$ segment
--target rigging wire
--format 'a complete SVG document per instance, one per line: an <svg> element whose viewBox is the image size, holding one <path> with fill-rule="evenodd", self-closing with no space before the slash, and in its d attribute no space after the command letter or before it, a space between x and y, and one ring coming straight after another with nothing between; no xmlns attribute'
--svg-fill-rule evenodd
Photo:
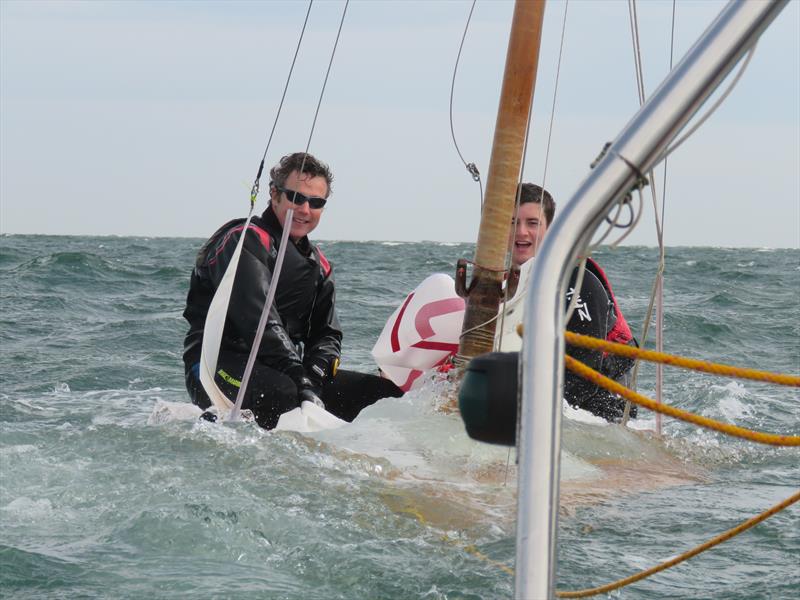
<svg viewBox="0 0 800 600"><path fill-rule="evenodd" d="M554 128L554 120L557 102L557 96L560 78L560 74L564 45L567 20L567 13L570 0L566 0L565 3L562 24L561 36L554 87L553 98L551 109L550 120L548 130L548 134L542 180L542 188L545 189L546 178L548 170L549 158L553 130ZM538 237L536 251L538 251Z"/></svg>
<svg viewBox="0 0 800 600"><path fill-rule="evenodd" d="M646 339L655 303L657 299L656 316L657 332L663 332L663 274L665 266L663 231L665 216L665 208L667 168L667 158L673 152L685 141L698 130L701 125L710 117L727 97L736 85L746 70L755 51L756 44L748 52L741 67L728 87L708 110L697 121L685 134L665 150L654 163L664 160L664 178L661 208L661 217L659 221L658 207L654 195L654 206L657 236L659 241L659 264L652 290L642 335L642 344ZM676 2L673 0L670 54L670 70L672 69L674 58L674 37L676 18ZM656 378L657 398L661 399L662 376L661 367L657 366ZM638 374L638 361L632 373L632 387L635 387L636 378ZM627 423L630 406L627 402L622 423ZM657 345L660 351L663 345L663 340L659 334ZM656 415L656 428L660 432L660 415Z"/></svg>
<svg viewBox="0 0 800 600"><path fill-rule="evenodd" d="M663 170L664 176L661 203L661 219L658 218L658 208L655 193L653 197L654 213L659 246L659 259L656 277L656 293L657 297L656 312L656 348L658 352L663 352L664 312L664 279L665 261L664 224L667 178L667 158L665 157ZM656 399L660 402L663 398L663 376L664 370L662 364L656 364ZM672 70L674 58L674 40L676 5L676 0L673 1L671 27L670 50L670 71ZM662 413L656 413L656 430L659 435L662 431ZM628 411L623 410L623 419ZM653 181L653 188L655 191L655 181ZM626 399L626 408L629 403Z"/></svg>
<svg viewBox="0 0 800 600"><path fill-rule="evenodd" d="M742 65L729 86L719 97L706 113L701 116L696 124L684 134L681 138L666 149L664 151L655 162L656 164L671 154L702 126L705 122L717 109L732 91L739 81L749 65L757 47L756 42L749 50Z"/></svg>
<svg viewBox="0 0 800 600"><path fill-rule="evenodd" d="M754 44L747 53L741 67L730 84L717 100L698 120L685 134L665 150L656 160L654 165L664 159L666 168L666 159L671 154L702 126L702 125L716 110L727 97L738 83L748 66L755 52L757 44ZM664 266L660 263L656 278L654 282L650 301L646 315L642 336L642 343L646 340L652 315L654 300L659 292L658 288L659 282L657 277L663 273ZM638 360L632 372L632 381L631 388L635 387L639 364ZM630 407L627 402L623 415L622 424L627 423ZM664 216L664 209L662 203L662 224ZM660 236L661 226L656 225ZM675 12L673 4L673 21ZM657 415L657 421L661 416Z"/></svg>
<svg viewBox="0 0 800 600"><path fill-rule="evenodd" d="M472 177L473 180L479 184L480 196L480 205L482 210L484 197L482 183L479 170L473 162L467 163L462 154L458 145L454 129L453 111L454 88L460 59L466 37L477 0L473 0L469 13L466 25L462 37L454 67L450 93L450 100L449 111L451 135L456 151L465 167Z"/></svg>
<svg viewBox="0 0 800 600"><path fill-rule="evenodd" d="M663 235L665 219L665 210L668 167L668 156L664 156L661 216L660 224L658 220L658 212L654 197L654 212L656 219L659 243L659 263L656 277L657 285L657 291L656 324L659 335L657 339L657 351L663 352L664 310L664 304L663 300L664 290L665 250ZM671 23L670 56L670 72L673 68L674 56L674 37L676 18L676 0L673 0ZM656 367L656 398L660 401L663 396L663 365L659 364ZM660 412L656 416L657 431L661 433L661 424L662 418ZM626 406L623 412L623 419L626 420L629 413L629 403L626 399Z"/></svg>
<svg viewBox="0 0 800 600"><path fill-rule="evenodd" d="M628 4L634 59L635 68L637 79L637 90L639 98L640 106L644 103L645 97L643 78L643 69L641 57L641 48L638 29L638 21L635 0L629 0Z"/></svg>
<svg viewBox="0 0 800 600"><path fill-rule="evenodd" d="M676 8L677 0L673 0L672 8L671 25L670 52L670 57L669 70L672 71L674 64L674 45L676 16ZM667 174L668 170L667 165L667 160L668 156L664 156L664 161L663 174L664 180L662 190L661 224L663 233L663 225L665 221L665 204L667 184Z"/></svg>
<svg viewBox="0 0 800 600"><path fill-rule="evenodd" d="M618 238L613 242L608 245L612 248L615 248L625 239L630 235L637 226L643 213L643 206L644 202L642 189L638 187L637 192L638 192L639 204L638 210L631 209L632 213L632 220L627 226L619 226L617 223L613 224L614 227L621 227L627 230ZM630 207L630 202L623 201L622 204L628 204Z"/></svg>
<svg viewBox="0 0 800 600"><path fill-rule="evenodd" d="M569 322L580 299L580 291L584 278L587 259L598 247L614 228L629 229L620 238L610 245L615 248L636 227L641 213L641 198L639 214L636 214L630 203L629 198L625 197L618 205L617 211L613 219L606 218L610 226L597 242L589 247L577 267L578 273L572 292L569 304L566 311L565 322ZM568 0L566 0L562 25L561 44L559 51L558 66L556 76L556 81L551 114L550 130L549 130L542 187L544 188L546 178L556 101L565 34L567 18ZM631 215L630 221L624 225L619 225L618 221L623 205L628 205ZM537 247L540 240L537 238ZM638 45L638 36L636 41Z"/></svg>
<svg viewBox="0 0 800 600"><path fill-rule="evenodd" d="M622 201L617 204L618 210L613 220L606 216L604 220L615 228L626 229L633 225L635 218L634 210L630 202L629 198L625 197ZM619 224L619 216L623 206L627 207L629 209L630 219L626 224Z"/></svg>
<svg viewBox="0 0 800 600"><path fill-rule="evenodd" d="M291 223L293 216L294 196L284 218L284 225L278 254L271 282L253 343L241 382L234 407L229 417L230 420L236 420L242 405L245 393L271 308L278 282L291 226L287 227L286 222ZM346 0L320 94L315 111L305 150L304 157L299 170L302 173L311 143L322 102L346 15L350 0ZM247 234L245 229L242 235Z"/></svg>
<svg viewBox="0 0 800 600"><path fill-rule="evenodd" d="M325 91L340 38L343 26L350 0L346 0L341 19L339 25L331 54L317 105L307 143L305 152L308 153L312 139L315 127L317 121Z"/></svg>
<svg viewBox="0 0 800 600"><path fill-rule="evenodd" d="M609 248L616 248L637 227L643 213L643 197L641 188L637 188L639 201L638 210L633 208L631 198L627 196L617 203L617 211L613 219L606 218L609 224L605 233L589 247L586 254L590 255L599 248L602 243L615 228L627 230L619 237L612 242L608 243ZM631 218L629 222L622 226L618 222L623 206L627 206L631 212Z"/></svg>
<svg viewBox="0 0 800 600"><path fill-rule="evenodd" d="M755 52L757 44L754 44L748 51L739 70L730 84L714 103L683 136L663 151L661 155L654 161L654 165L664 160L664 174L665 180L667 171L666 159L672 153L700 128L725 100L738 83L748 66ZM652 176L654 171L650 170L651 176L657 235L659 240L660 259L642 334L642 344L646 340L653 309L653 305L657 296L662 303L662 291L664 264L663 231L663 223L665 215L665 198L662 198L661 219L659 220L657 201L655 195L655 182ZM674 35L676 6L673 0L672 22L670 56L670 67L672 67L674 55ZM663 331L663 309L657 312L658 327ZM632 373L632 387L635 387L639 364L638 361ZM622 422L624 425L627 421L630 407L626 404ZM635 15L635 0L629 0L633 5L632 15ZM660 415L657 415L657 430L660 430ZM634 35L634 45L636 46L639 35ZM666 180L663 187L665 197L666 191ZM632 29L635 27L632 21Z"/></svg>
<svg viewBox="0 0 800 600"><path fill-rule="evenodd" d="M273 138L280 116L289 85L302 42L314 0L310 0L301 31L296 47L287 78L276 114L265 148L251 191L251 213L259 191L260 180L263 170L267 154Z"/></svg>
<svg viewBox="0 0 800 600"><path fill-rule="evenodd" d="M641 344L645 344L652 314L652 309L656 296L658 296L658 306L656 334L656 344L660 349L663 344L663 304L662 291L664 264L663 230L658 211L657 189L654 168L648 174L651 185L650 190L653 203L655 224L659 248L659 262L657 268L648 311L645 320L642 337ZM638 17L636 10L636 0L629 0L629 12L635 68L640 105L644 104L645 98L643 68L643 62L641 56L641 46L639 34ZM659 403L662 399L661 389L663 372L657 366L656 373L656 398ZM673 18L671 32L670 65L671 70L674 41L674 1L673 4ZM627 423L631 407L627 400L623 411L622 424ZM631 381L631 387L635 389L639 363L637 362L633 371ZM657 413L655 419L656 433L661 435L661 414ZM662 214L664 201L662 197Z"/></svg>

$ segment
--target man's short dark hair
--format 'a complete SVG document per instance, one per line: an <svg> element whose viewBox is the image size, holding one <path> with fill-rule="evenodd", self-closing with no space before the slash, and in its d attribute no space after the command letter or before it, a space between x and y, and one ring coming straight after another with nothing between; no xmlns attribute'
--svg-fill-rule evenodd
<svg viewBox="0 0 800 600"><path fill-rule="evenodd" d="M550 193L545 190L540 186L532 183L521 183L519 187L520 205L526 203L532 202L541 204L547 226L549 227L552 222L556 208L556 205Z"/></svg>
<svg viewBox="0 0 800 600"><path fill-rule="evenodd" d="M320 176L325 178L327 184L328 190L326 197L328 197L332 191L331 185L333 180L333 175L328 165L320 161L310 154L302 152L297 152L285 156L281 158L279 164L273 167L270 171L271 184L278 187L283 187L288 177L292 172L297 171L312 177Z"/></svg>

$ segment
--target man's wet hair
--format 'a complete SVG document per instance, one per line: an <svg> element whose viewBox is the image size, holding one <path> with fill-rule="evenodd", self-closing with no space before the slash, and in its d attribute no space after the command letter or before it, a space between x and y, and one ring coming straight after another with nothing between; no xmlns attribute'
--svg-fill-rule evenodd
<svg viewBox="0 0 800 600"><path fill-rule="evenodd" d="M325 178L327 184L328 190L326 198L332 193L332 187L333 175L328 165L320 161L310 154L302 152L297 152L285 156L281 158L279 163L270 170L271 185L279 187L284 187L286 180L291 173L295 171L301 172L311 178L320 176Z"/></svg>
<svg viewBox="0 0 800 600"><path fill-rule="evenodd" d="M538 185L531 183L521 183L518 190L520 198L520 205L526 203L541 203L547 227L549 227L552 222L556 208L556 205L551 194Z"/></svg>

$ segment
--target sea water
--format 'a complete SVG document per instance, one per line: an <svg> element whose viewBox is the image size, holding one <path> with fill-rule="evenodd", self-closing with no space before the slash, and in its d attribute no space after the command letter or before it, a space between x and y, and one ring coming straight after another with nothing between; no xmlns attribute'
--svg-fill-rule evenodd
<svg viewBox="0 0 800 600"><path fill-rule="evenodd" d="M187 417L181 353L186 324L181 317L194 256L203 240L94 237L1 236L0 249L0 596L12 598L501 598L513 595L517 466L514 451L469 440L458 416L439 411L449 384L430 378L420 390L367 408L354 423L339 430L310 435L265 432L253 424L218 425ZM603 584L666 560L734 526L792 494L800 485L799 451L756 445L665 418L663 438L653 435L654 415L644 410L628 429L609 425L581 411L565 408L557 577L558 589L576 589ZM669 248L666 254L664 345L672 353L778 372L800 374L800 250ZM320 246L335 267L338 312L344 329L343 367L375 372L369 351L390 314L424 277L435 272L453 273L457 258L473 256L472 244L324 242ZM618 598L796 598L800 587L800 509L795 505L751 530L679 566L609 595ZM691 411L756 430L800 434L798 390L666 368L664 401ZM655 248L628 247L597 252L632 327L640 334L658 261ZM642 367L638 390L654 395L654 368Z"/></svg>

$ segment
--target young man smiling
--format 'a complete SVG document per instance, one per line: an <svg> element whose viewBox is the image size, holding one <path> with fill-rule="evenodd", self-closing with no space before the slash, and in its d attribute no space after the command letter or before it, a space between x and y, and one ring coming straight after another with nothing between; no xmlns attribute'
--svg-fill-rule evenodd
<svg viewBox="0 0 800 600"><path fill-rule="evenodd" d="M567 324L567 330L625 344L637 344L618 305L607 277L595 260L587 259L586 267L573 314ZM556 207L552 196L538 185L523 182L519 190L520 202L514 223L510 244L512 272L509 278L509 293L513 295L518 284L521 268L536 255L554 217ZM564 397L569 404L589 411L610 421L621 420L625 403L621 398L567 371L565 375ZM607 376L624 382L633 364L632 360L613 356L567 345L567 353ZM568 288L566 302L568 306L575 292L577 268L571 278ZM636 416L636 407L632 406L630 416Z"/></svg>
<svg viewBox="0 0 800 600"><path fill-rule="evenodd" d="M512 254L512 267L517 269L536 254L554 216L555 210L555 202L550 194L537 185L523 182L520 186L520 204L513 225L511 250Z"/></svg>
<svg viewBox="0 0 800 600"><path fill-rule="evenodd" d="M248 228L232 291L215 374L215 382L230 400L235 401L274 272L282 233L289 226L289 238L276 292L241 408L250 409L261 427L274 428L281 414L298 407L303 400L314 402L339 417L351 421L366 406L383 397L402 395L402 391L388 380L372 375L338 370L341 348L342 333L335 310L335 291L331 265L319 249L307 237L318 225L331 191L333 176L328 166L309 154L295 153L285 156L270 172L270 204L260 217L254 217ZM199 380L199 365L205 322L213 295L220 283L244 228L245 219L237 219L224 224L200 249L192 272L184 317L189 323L183 354L187 389L193 402L204 409L212 405ZM291 221L287 223L289 207L293 209Z"/></svg>

